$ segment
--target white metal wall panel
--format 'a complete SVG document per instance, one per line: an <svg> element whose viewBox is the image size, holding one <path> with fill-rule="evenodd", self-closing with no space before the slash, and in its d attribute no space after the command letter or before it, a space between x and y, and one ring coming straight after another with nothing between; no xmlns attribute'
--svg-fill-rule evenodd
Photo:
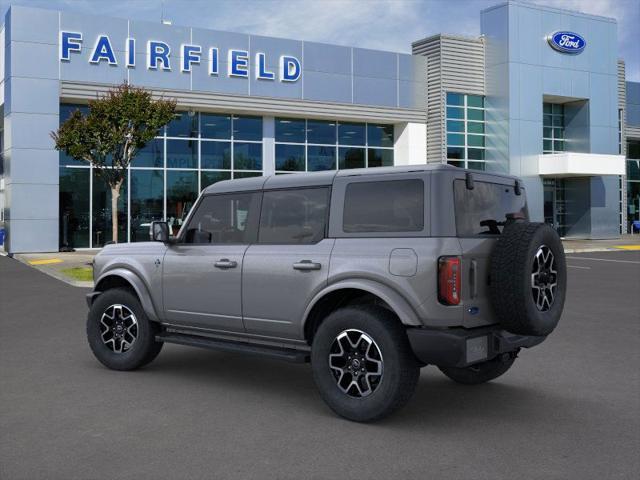
<svg viewBox="0 0 640 480"><path fill-rule="evenodd" d="M625 62L622 60L618 60L617 70L618 76L618 102L619 108L624 108L626 103L626 87L625 74L626 76Z"/></svg>
<svg viewBox="0 0 640 480"><path fill-rule="evenodd" d="M445 108L446 92L451 91L479 95L485 95L485 57L484 42L482 38L469 38L445 35L437 35L412 43L412 54L427 57L427 163L442 163L446 157L445 116Z"/></svg>
<svg viewBox="0 0 640 480"><path fill-rule="evenodd" d="M484 52L483 40L448 36L441 36L442 85L445 91L456 91L469 94L480 95L485 95Z"/></svg>
<svg viewBox="0 0 640 480"><path fill-rule="evenodd" d="M444 121L441 76L441 64L440 57L441 48L439 37L432 37L413 44L413 54L425 56L427 61L427 163L441 163L444 155L443 135Z"/></svg>
<svg viewBox="0 0 640 480"><path fill-rule="evenodd" d="M153 89L153 93L155 97L176 98L179 107L205 111L227 111L235 113L244 113L270 115L286 115L304 117L369 121L377 121L393 123L400 122L426 122L426 112L422 110L415 110L347 104L317 102L265 97L255 97L187 91L183 90L167 90ZM109 85L83 83L63 81L61 85L61 99L71 101L94 99L97 94L104 94L110 89Z"/></svg>

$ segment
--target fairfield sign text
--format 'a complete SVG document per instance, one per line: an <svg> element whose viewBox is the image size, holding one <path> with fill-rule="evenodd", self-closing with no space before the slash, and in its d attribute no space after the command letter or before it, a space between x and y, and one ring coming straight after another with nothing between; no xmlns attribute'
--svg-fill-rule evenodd
<svg viewBox="0 0 640 480"><path fill-rule="evenodd" d="M192 67L206 61L209 75L216 76L220 75L219 66L219 50L215 47L209 48L207 52L203 52L201 45L181 44L178 57L172 56L172 50L168 44L162 41L148 40L146 48L146 68L152 70L171 71L174 66L174 60L179 63L180 71L185 72L191 72ZM254 58L250 59L249 51L230 48L227 52L227 70L226 74L230 77L248 78L252 61L255 78L261 80L275 80L276 72L267 68L267 59L265 53L255 53ZM112 43L108 35L99 35L90 51L89 63L94 64L106 63L115 66L119 65ZM60 31L59 46L59 60L65 62L70 62L74 54L79 54L83 48L83 36L81 32ZM281 55L279 61L279 69L277 76L281 82L295 82L299 80L302 74L300 61L296 57L288 55ZM136 39L127 37L123 62L127 68L136 68Z"/></svg>

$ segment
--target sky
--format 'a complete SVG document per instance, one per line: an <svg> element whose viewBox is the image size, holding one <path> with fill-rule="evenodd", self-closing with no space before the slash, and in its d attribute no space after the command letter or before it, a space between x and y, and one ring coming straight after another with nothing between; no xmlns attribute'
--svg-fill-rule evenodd
<svg viewBox="0 0 640 480"><path fill-rule="evenodd" d="M411 42L438 33L478 36L480 32L480 10L504 1L501 0L190 0L0 0L0 12L4 12L10 4L17 4L85 13L159 22L163 16L175 25L198 27L345 45L410 53ZM627 80L640 81L640 0L528 0L532 3L545 5L615 18L618 23L618 56L626 61Z"/></svg>

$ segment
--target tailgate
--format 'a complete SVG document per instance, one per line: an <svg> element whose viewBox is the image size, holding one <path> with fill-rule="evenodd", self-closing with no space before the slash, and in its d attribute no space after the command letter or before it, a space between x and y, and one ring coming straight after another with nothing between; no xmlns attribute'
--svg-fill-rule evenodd
<svg viewBox="0 0 640 480"><path fill-rule="evenodd" d="M463 325L469 328L495 323L489 295L489 281L490 255L497 238L459 238L462 251L462 272L461 297L464 308Z"/></svg>

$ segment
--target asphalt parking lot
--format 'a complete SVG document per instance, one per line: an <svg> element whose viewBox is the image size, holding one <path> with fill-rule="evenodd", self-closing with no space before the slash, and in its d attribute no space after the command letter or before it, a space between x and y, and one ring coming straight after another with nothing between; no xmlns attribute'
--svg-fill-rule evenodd
<svg viewBox="0 0 640 480"><path fill-rule="evenodd" d="M230 479L350 479L354 478L593 479L640 478L640 252L569 254L569 290L564 317L555 333L539 347L522 353L511 371L493 383L469 388L452 383L434 368L424 368L416 394L407 408L378 424L355 424L333 416L315 391L309 365L296 365L167 344L156 361L143 370L127 373L108 371L93 358L85 340L85 290L63 283L14 260L0 256L0 479Z"/></svg>

